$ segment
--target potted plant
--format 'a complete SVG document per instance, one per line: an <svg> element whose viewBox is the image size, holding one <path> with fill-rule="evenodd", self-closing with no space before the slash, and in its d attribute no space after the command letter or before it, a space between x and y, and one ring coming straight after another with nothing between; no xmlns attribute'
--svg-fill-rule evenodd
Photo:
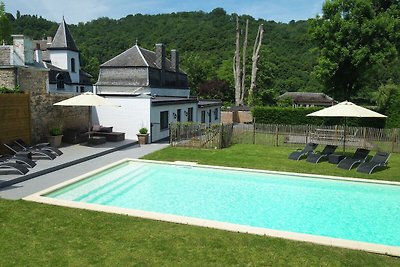
<svg viewBox="0 0 400 267"><path fill-rule="evenodd" d="M144 127L140 129L139 128L139 133L137 135L139 144L144 145L142 144L147 144L148 142L148 135L149 137L148 129Z"/></svg>
<svg viewBox="0 0 400 267"><path fill-rule="evenodd" d="M49 130L50 136L48 136L48 141L50 144L50 146L57 147L58 147L61 145L62 137L62 131L61 127L54 127Z"/></svg>

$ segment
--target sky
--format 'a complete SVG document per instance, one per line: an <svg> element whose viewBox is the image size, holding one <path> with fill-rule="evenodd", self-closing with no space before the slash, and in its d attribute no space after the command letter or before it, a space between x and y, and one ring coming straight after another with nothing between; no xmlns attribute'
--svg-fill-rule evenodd
<svg viewBox="0 0 400 267"><path fill-rule="evenodd" d="M107 17L117 19L124 17L130 14L153 14L168 13L186 11L200 11L209 12L218 7L222 7L229 14L233 13L250 15L256 19L260 18L280 22L288 22L292 20L301 20L312 18L321 13L321 8L324 0L205 0L187 1L183 0L179 1L173 0L27 0L0 0L5 2L6 12L16 15L17 9L22 14L37 15L49 20L59 22L63 15L67 23L72 24L76 24L80 22L87 22L102 17Z"/></svg>

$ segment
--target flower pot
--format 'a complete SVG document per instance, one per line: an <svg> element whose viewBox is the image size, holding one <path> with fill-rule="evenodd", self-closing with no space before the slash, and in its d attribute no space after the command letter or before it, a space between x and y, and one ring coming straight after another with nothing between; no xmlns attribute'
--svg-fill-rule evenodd
<svg viewBox="0 0 400 267"><path fill-rule="evenodd" d="M149 134L137 134L139 144L141 145L149 143L148 142L148 138Z"/></svg>
<svg viewBox="0 0 400 267"><path fill-rule="evenodd" d="M57 135L55 136L48 136L48 141L50 144L50 146L56 147L60 147L61 145L63 135Z"/></svg>

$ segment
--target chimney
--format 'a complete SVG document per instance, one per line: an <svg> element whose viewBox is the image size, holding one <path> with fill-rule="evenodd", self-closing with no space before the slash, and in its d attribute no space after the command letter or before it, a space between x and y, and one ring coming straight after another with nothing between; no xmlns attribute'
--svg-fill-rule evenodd
<svg viewBox="0 0 400 267"><path fill-rule="evenodd" d="M35 61L39 63L42 62L43 57L42 56L42 51L40 49L36 49L35 52Z"/></svg>
<svg viewBox="0 0 400 267"><path fill-rule="evenodd" d="M156 44L156 65L161 69L160 76L160 86L164 86L165 84L165 71L166 53L164 44L158 43L160 44Z"/></svg>
<svg viewBox="0 0 400 267"><path fill-rule="evenodd" d="M33 62L33 46L32 41L30 38L26 37L23 35L12 35L13 39L13 48L14 52L13 61L13 65L21 65L32 64Z"/></svg>
<svg viewBox="0 0 400 267"><path fill-rule="evenodd" d="M52 37L47 37L47 43L48 45L52 44Z"/></svg>
<svg viewBox="0 0 400 267"><path fill-rule="evenodd" d="M178 73L179 71L179 55L177 51L178 50L173 49L172 51L171 49L171 67L174 71Z"/></svg>

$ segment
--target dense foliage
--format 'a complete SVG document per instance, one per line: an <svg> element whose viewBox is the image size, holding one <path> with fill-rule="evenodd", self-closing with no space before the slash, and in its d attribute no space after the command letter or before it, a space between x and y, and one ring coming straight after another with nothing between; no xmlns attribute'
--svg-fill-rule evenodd
<svg viewBox="0 0 400 267"><path fill-rule="evenodd" d="M398 59L400 47L400 3L396 0L351 0L347 1L337 0L326 0L323 6L323 15L312 21L310 29L311 36L319 48L320 54L314 73L324 82L326 92L338 100L346 100L350 96L354 96L359 93L364 94L371 90L376 90L380 83L387 83L389 79L400 82L398 68L399 68Z"/></svg>
<svg viewBox="0 0 400 267"><path fill-rule="evenodd" d="M76 25L70 25L70 30L81 52L84 69L94 75L96 81L100 64L110 59L138 42L140 46L154 51L154 44L162 42L167 46L167 51L175 48L180 52L181 68L187 72L189 76L192 94L208 91L207 87L214 87L210 81L224 81L227 85L220 83L215 85L228 92L223 92L225 101L233 103L233 87L232 60L234 52L235 36L235 14L227 14L222 8L217 8L210 13L200 12L184 12L154 15L129 15L118 20L106 18L100 18L89 22ZM293 21L287 24L255 19L247 16L242 16L240 21L244 24L245 18L249 19L249 63L252 47L259 23L264 23L265 32L259 65L258 80L258 104L265 104L264 100L268 101L271 95L278 95L287 91L320 91L322 88L320 83L310 76L317 54L310 51L311 43L308 38L308 21ZM36 39L41 39L47 36L54 36L58 24L36 16L20 15L12 20L13 33L24 34Z"/></svg>
<svg viewBox="0 0 400 267"><path fill-rule="evenodd" d="M0 42L2 43L9 42L11 37L10 35L12 30L9 18L6 13L5 10L5 6L3 2L1 0L0 5Z"/></svg>

